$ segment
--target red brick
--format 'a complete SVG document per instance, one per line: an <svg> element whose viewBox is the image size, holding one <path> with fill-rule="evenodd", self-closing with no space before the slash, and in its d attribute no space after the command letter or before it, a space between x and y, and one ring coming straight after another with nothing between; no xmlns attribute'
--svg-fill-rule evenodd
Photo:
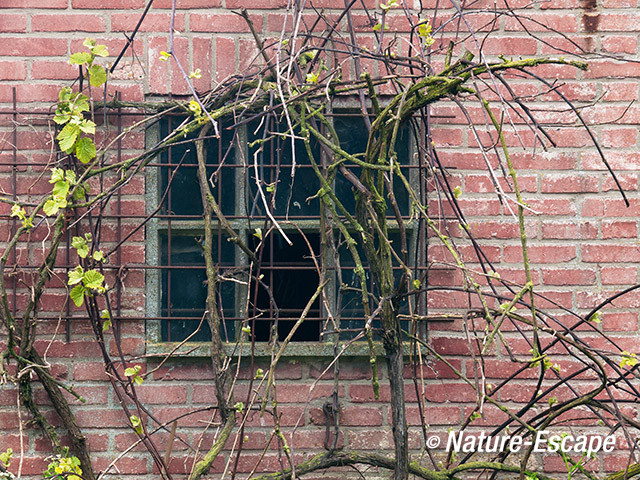
<svg viewBox="0 0 640 480"><path fill-rule="evenodd" d="M195 32L228 33L243 32L247 30L247 24L243 17L232 13L192 13L190 16L190 29ZM257 31L262 31L262 16L250 15L250 19Z"/></svg>
<svg viewBox="0 0 640 480"><path fill-rule="evenodd" d="M221 7L221 0L176 0L176 9L189 9L206 8ZM162 8L167 9L172 9L172 0L157 0L154 3L154 8L158 9Z"/></svg>
<svg viewBox="0 0 640 480"><path fill-rule="evenodd" d="M228 9L246 8L251 9L268 9L287 8L287 0L227 0L226 5Z"/></svg>
<svg viewBox="0 0 640 480"><path fill-rule="evenodd" d="M601 268L600 272L601 274L601 280L603 284L616 285L635 284L638 280L638 272L636 266L623 267L625 266L607 266Z"/></svg>
<svg viewBox="0 0 640 480"><path fill-rule="evenodd" d="M113 0L106 3L100 3L100 8L109 9L117 9L128 10L144 8L145 4L144 0ZM96 5L95 0L72 0L72 7L80 9L95 9Z"/></svg>
<svg viewBox="0 0 640 480"><path fill-rule="evenodd" d="M59 80L72 80L78 77L79 73L77 66L73 66L65 61L60 62L56 61L33 61L31 69L31 77L34 79Z"/></svg>
<svg viewBox="0 0 640 480"><path fill-rule="evenodd" d="M33 15L31 19L31 27L33 31L38 32L105 32L105 23L103 18L99 15L59 13L61 14L43 14Z"/></svg>
<svg viewBox="0 0 640 480"><path fill-rule="evenodd" d="M544 246L528 246L528 252L529 258L532 263L561 263L568 262L576 258L576 249L574 246L560 245L546 245ZM506 246L503 253L504 261L510 263L519 263L523 261L521 246Z"/></svg>
<svg viewBox="0 0 640 480"><path fill-rule="evenodd" d="M144 20L140 26L138 31L145 32L169 32L171 24L171 12L165 13L149 13L145 16ZM140 19L140 14L134 13L115 13L111 15L111 27L113 31L117 31L132 32L137 25ZM176 14L175 18L174 27L178 32L184 30L184 14Z"/></svg>
<svg viewBox="0 0 640 480"><path fill-rule="evenodd" d="M223 81L226 78L234 74L236 70L235 63L235 42L233 38L220 37L216 37L216 76L215 80L219 82Z"/></svg>
<svg viewBox="0 0 640 480"><path fill-rule="evenodd" d="M6 33L13 32L26 32L27 16L23 14L17 14L3 13L0 17L0 32Z"/></svg>
<svg viewBox="0 0 640 480"><path fill-rule="evenodd" d="M603 51L611 53L618 53L635 54L637 51L637 40L634 36L618 35L605 35L601 41Z"/></svg>
<svg viewBox="0 0 640 480"><path fill-rule="evenodd" d="M145 384L136 387L136 394L138 399L144 404L186 404L186 387L178 385L173 386L169 385L151 384L145 382Z"/></svg>
<svg viewBox="0 0 640 480"><path fill-rule="evenodd" d="M542 269L542 280L545 285L591 285L595 283L596 275L595 271L591 269L570 269L565 268L561 269Z"/></svg>
<svg viewBox="0 0 640 480"><path fill-rule="evenodd" d="M625 245L617 244L613 245L599 244L589 244L582 247L582 257L583 261L592 263L597 262L640 262L640 247L633 245Z"/></svg>
<svg viewBox="0 0 640 480"><path fill-rule="evenodd" d="M21 61L0 61L0 80L25 80L27 72L25 62Z"/></svg>
<svg viewBox="0 0 640 480"><path fill-rule="evenodd" d="M544 175L541 180L541 191L544 193L569 193L592 192L599 192L599 179L597 176L579 175Z"/></svg>
<svg viewBox="0 0 640 480"><path fill-rule="evenodd" d="M5 8L42 8L42 4L41 0L3 0L2 7ZM46 8L51 9L63 9L67 8L68 4L68 0L51 0L46 3Z"/></svg>
<svg viewBox="0 0 640 480"><path fill-rule="evenodd" d="M122 409L81 409L75 415L80 427L89 428L124 428L128 427L129 423L125 413Z"/></svg>
<svg viewBox="0 0 640 480"><path fill-rule="evenodd" d="M633 221L603 221L602 228L602 236L604 239L617 238L633 238L637 237L637 224Z"/></svg>
<svg viewBox="0 0 640 480"><path fill-rule="evenodd" d="M29 57L34 56L45 56L47 57L65 55L67 52L67 40L59 38L47 38L35 37L31 38L23 37L5 37L0 45L0 56L9 56L16 57L25 56Z"/></svg>

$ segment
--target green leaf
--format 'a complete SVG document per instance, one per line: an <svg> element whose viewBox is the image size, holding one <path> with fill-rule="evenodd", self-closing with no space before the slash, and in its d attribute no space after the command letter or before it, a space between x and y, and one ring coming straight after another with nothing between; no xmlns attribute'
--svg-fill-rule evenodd
<svg viewBox="0 0 640 480"><path fill-rule="evenodd" d="M59 92L59 102L69 102L73 93L73 90L69 87L63 87Z"/></svg>
<svg viewBox="0 0 640 480"><path fill-rule="evenodd" d="M85 189L82 187L77 187L74 191L73 196L74 200L83 200L85 197Z"/></svg>
<svg viewBox="0 0 640 480"><path fill-rule="evenodd" d="M101 312L100 318L104 320L102 326L102 331L105 332L111 327L111 316L108 310L104 309Z"/></svg>
<svg viewBox="0 0 640 480"><path fill-rule="evenodd" d="M12 448L8 448L5 452L1 453L0 454L0 462L6 467L4 468L9 467L11 456L12 458L13 452Z"/></svg>
<svg viewBox="0 0 640 480"><path fill-rule="evenodd" d="M86 290L82 285L76 285L70 292L70 297L73 302L77 307L81 307L84 301L84 294Z"/></svg>
<svg viewBox="0 0 640 480"><path fill-rule="evenodd" d="M627 351L623 351L621 352L622 358L620 362L620 368L623 368L627 366L631 368L633 368L636 364L637 366L638 360L637 356L635 353L631 353Z"/></svg>
<svg viewBox="0 0 640 480"><path fill-rule="evenodd" d="M82 137L76 144L76 155L78 159L84 164L86 164L92 160L96 155L96 146L90 138L86 137Z"/></svg>
<svg viewBox="0 0 640 480"><path fill-rule="evenodd" d="M60 202L52 197L52 198L48 199L43 206L43 210L44 212L47 216L51 216L56 215L60 208Z"/></svg>
<svg viewBox="0 0 640 480"><path fill-rule="evenodd" d="M79 126L71 123L69 123L60 131L56 138L59 142L59 145L62 150L67 153L71 153L77 138L80 132Z"/></svg>
<svg viewBox="0 0 640 480"><path fill-rule="evenodd" d="M94 49L93 48L96 44L96 40L92 38L87 37L83 42L83 46L90 49Z"/></svg>
<svg viewBox="0 0 640 480"><path fill-rule="evenodd" d="M75 64L80 65L88 63L91 61L91 54L87 52L78 52L76 53L75 53L70 56L69 63L73 65Z"/></svg>
<svg viewBox="0 0 640 480"><path fill-rule="evenodd" d="M57 109L55 113L54 119L53 119L56 124L60 124L61 125L66 123L71 119L71 115L67 112L62 111L61 109Z"/></svg>
<svg viewBox="0 0 640 480"><path fill-rule="evenodd" d="M259 226L258 228L256 228L254 233L252 234L256 237L261 240L262 240L262 230Z"/></svg>
<svg viewBox="0 0 640 480"><path fill-rule="evenodd" d="M598 324L600 324L602 320L600 312L595 312L594 314L589 317L588 321Z"/></svg>
<svg viewBox="0 0 640 480"><path fill-rule="evenodd" d="M76 173L72 170L67 170L65 173L65 178L67 182L71 185L72 185L76 183Z"/></svg>
<svg viewBox="0 0 640 480"><path fill-rule="evenodd" d="M140 371L141 370L141 366L139 365L135 365L137 366L126 368L124 374L126 376L133 376L137 375Z"/></svg>
<svg viewBox="0 0 640 480"><path fill-rule="evenodd" d="M105 70L102 66L98 65L93 65L89 68L90 82L91 86L98 87L104 85L107 80L107 75Z"/></svg>
<svg viewBox="0 0 640 480"><path fill-rule="evenodd" d="M94 251L92 256L94 260L100 262L104 260L104 255L102 251L98 250L99 251Z"/></svg>
<svg viewBox="0 0 640 480"><path fill-rule="evenodd" d="M51 178L48 183L55 183L59 181L63 181L65 177L65 175L64 170L60 168L55 167L50 170L52 171Z"/></svg>
<svg viewBox="0 0 640 480"><path fill-rule="evenodd" d="M82 280L85 287L92 290L98 289L102 288L104 280L104 276L96 270L92 269L87 271L84 275Z"/></svg>
<svg viewBox="0 0 640 480"><path fill-rule="evenodd" d="M84 274L84 272L82 266L78 265L75 269L68 272L68 284L70 285L74 285L78 284L82 281Z"/></svg>
<svg viewBox="0 0 640 480"><path fill-rule="evenodd" d="M87 134L94 135L95 133L95 129L96 125L93 121L86 119L81 122L79 126L81 131Z"/></svg>
<svg viewBox="0 0 640 480"><path fill-rule="evenodd" d="M130 419L131 424L137 434L142 435L143 433L143 429L141 420L136 416L131 414Z"/></svg>
<svg viewBox="0 0 640 480"><path fill-rule="evenodd" d="M460 186L456 186L454 190L454 196L457 200L462 194L462 190Z"/></svg>
<svg viewBox="0 0 640 480"><path fill-rule="evenodd" d="M86 258L89 253L89 247L86 242L84 238L80 237L74 236L72 240L72 245L77 251L78 256L82 258Z"/></svg>
<svg viewBox="0 0 640 480"><path fill-rule="evenodd" d="M58 197L60 199L65 199L67 196L69 192L69 183L66 181L59 181L55 183L55 184L52 192L54 197Z"/></svg>
<svg viewBox="0 0 640 480"><path fill-rule="evenodd" d="M23 218L25 216L24 209L17 204L14 204L11 209L11 213L10 216L13 217Z"/></svg>
<svg viewBox="0 0 640 480"><path fill-rule="evenodd" d="M93 55L95 56L104 57L108 57L109 55L108 49L107 49L106 45L104 45L98 44L100 45L95 45L91 50Z"/></svg>

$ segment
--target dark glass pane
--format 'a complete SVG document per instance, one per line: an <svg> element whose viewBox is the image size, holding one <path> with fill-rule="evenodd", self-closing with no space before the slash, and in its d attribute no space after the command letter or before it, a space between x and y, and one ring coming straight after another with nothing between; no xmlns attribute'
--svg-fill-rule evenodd
<svg viewBox="0 0 640 480"><path fill-rule="evenodd" d="M340 302L340 309L342 317L341 328L358 330L364 327L366 319L362 299L360 278L355 271L355 262L351 253L344 245L339 252L342 278L342 286ZM367 289L370 294L370 307L372 311L378 307L375 299L379 299L379 292L371 274L365 254L361 244L355 245L365 270L365 276L367 283ZM405 314L409 312L409 298L397 299L396 305L398 313ZM399 254L401 245L399 233L390 233L389 238L391 242L391 247ZM397 286L402 275L402 271L394 259L393 263L395 284ZM357 332L344 332L341 337L345 339L353 338ZM380 321L375 319L372 323L373 328L380 328ZM408 328L408 322L401 322L403 330Z"/></svg>
<svg viewBox="0 0 640 480"><path fill-rule="evenodd" d="M168 341L182 341L195 331L205 310L207 288L201 235L180 235L172 234L170 243L167 234L161 236L161 265L167 267L162 269L162 280L161 311L163 317L173 317L162 322L162 339ZM234 312L235 294L234 283L224 282L219 285L219 295L218 302L222 302L222 310L225 316L232 317ZM222 256L218 252L218 241L213 242L213 259L221 265L235 265L234 247L223 236L221 240ZM205 321L199 332L192 337L191 341L205 341L211 339L211 332ZM230 336L234 334L233 322L229 321L222 329L228 331Z"/></svg>
<svg viewBox="0 0 640 480"><path fill-rule="evenodd" d="M263 182L262 187L270 205L272 197L275 193L275 204L273 208L273 214L277 216L319 216L319 202L316 198L307 202L307 199L317 194L320 188L320 183L312 167L303 141L295 140L295 160L296 166L294 178L292 175L293 155L290 137L275 136L270 137L273 132L286 130L286 124L276 125L272 122L266 132L264 127L259 127L259 122L254 122L249 125L249 142L261 139L267 139L263 144L263 150L257 155L258 169L258 178ZM249 213L252 217L265 215L263 202L258 196L255 170L252 165L247 171L247 179L250 189L250 197L247 202ZM312 149L315 161L320 163L320 150L316 142L312 140ZM252 162L259 147L255 146L249 151Z"/></svg>
<svg viewBox="0 0 640 480"><path fill-rule="evenodd" d="M368 131L362 117L354 116L336 116L334 120L334 127L339 138L341 147L350 154L361 154L366 152L368 137ZM354 190L351 182L341 174L338 174L335 181L335 191L337 196L349 212L353 214L355 210ZM396 142L397 161L402 165L410 165L409 149L410 143L410 129L405 125L399 130ZM400 179L394 178L393 191L401 213L404 217L409 214L409 195ZM361 168L352 165L347 167L353 174L359 178L361 174ZM410 168L401 168L403 174L408 180L410 177ZM387 212L388 217L394 215L393 208L389 205Z"/></svg>
<svg viewBox="0 0 640 480"><path fill-rule="evenodd" d="M262 282L270 288L273 299L279 310L277 314L268 291L263 287L259 287L254 303L257 312L263 312L261 317L257 319L253 330L257 341L269 341L270 330L276 317L278 322L277 329L279 339L283 340L301 315L307 303L317 289L319 278L310 255L309 247L300 234L288 234L294 245L289 246L279 233L275 232L266 240L259 272L262 276ZM312 306L306 319L293 336L293 341L318 341L321 327L320 314L320 302L318 298ZM306 234L307 238L317 256L319 250L319 234Z"/></svg>
<svg viewBox="0 0 640 480"><path fill-rule="evenodd" d="M165 192L172 174L171 189L163 204L164 213L179 215L188 215L201 216L203 212L199 183L197 176L197 157L194 143L188 142L173 146L161 155L161 162L168 165L162 168L161 181L161 195ZM212 138L205 140L205 147L207 155L207 177L213 180L212 192L214 197L220 204L224 214L233 214L235 210L235 175L233 166L234 160L233 148L231 148L231 133L221 128L221 139ZM174 128L178 127L183 118L169 118L160 123L161 138L165 138ZM188 137L188 139L197 138L197 132ZM182 160L180 167L175 169Z"/></svg>

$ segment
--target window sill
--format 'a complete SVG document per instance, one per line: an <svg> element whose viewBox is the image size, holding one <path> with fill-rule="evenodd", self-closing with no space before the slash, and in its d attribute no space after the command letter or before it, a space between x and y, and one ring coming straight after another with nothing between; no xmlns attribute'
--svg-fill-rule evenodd
<svg viewBox="0 0 640 480"><path fill-rule="evenodd" d="M172 352L176 357L197 358L210 356L211 350L209 342L187 342L174 352L179 343L165 342L156 343L148 342L146 346L146 354L150 356L164 356ZM326 342L295 342L288 345L285 353L285 357L334 357L334 347L332 343ZM369 357L369 349L366 342L359 341L352 344L342 353L342 357ZM237 349L235 344L224 343L225 354L236 357L238 356L247 357L251 355L251 344L246 344ZM253 353L254 357L270 357L272 353L272 346L265 343L255 343ZM374 351L377 357L384 356L384 350L382 342L374 342ZM405 342L405 353L410 345ZM427 353L424 348L422 353Z"/></svg>

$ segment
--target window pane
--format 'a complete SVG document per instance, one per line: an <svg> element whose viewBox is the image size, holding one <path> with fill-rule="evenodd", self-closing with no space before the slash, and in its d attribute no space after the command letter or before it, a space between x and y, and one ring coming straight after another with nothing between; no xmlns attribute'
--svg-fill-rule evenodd
<svg viewBox="0 0 640 480"><path fill-rule="evenodd" d="M307 202L307 199L317 194L320 188L320 183L312 167L303 141L299 140L295 141L295 159L296 165L295 176L292 177L293 154L290 138L272 134L276 132L286 130L286 124L276 125L271 121L266 132L264 126L260 127L258 122L254 122L249 125L249 143L264 138L263 149L258 154L256 161L258 162L258 177L262 182L262 188L270 205L272 197L275 193L275 201L272 213L277 217L314 217L319 215L319 202L316 198ZM265 216L264 204L257 191L255 170L253 163L247 170L247 179L250 189L250 197L247 202L250 217ZM315 161L320 163L320 150L316 143L312 141L312 149ZM260 149L258 144L249 151L249 160L254 163L254 154Z"/></svg>
<svg viewBox="0 0 640 480"><path fill-rule="evenodd" d="M289 246L279 233L275 232L265 242L260 270L256 269L255 273L262 276L262 281L271 291L273 302L266 288L259 287L256 295L252 293L255 309L254 315L262 314L256 321L253 329L257 341L267 341L272 326L277 318L278 339L283 340L301 315L306 305L317 289L319 282L319 277L311 258L309 248L301 234L287 233L294 245ZM304 322L293 336L293 341L319 341L321 328L320 311L320 300L316 299ZM306 236L316 255L318 255L320 243L318 234L313 233Z"/></svg>
<svg viewBox="0 0 640 480"><path fill-rule="evenodd" d="M334 127L339 138L341 147L347 152L351 154L366 153L368 137L368 131L362 117L354 116L335 116L334 121ZM355 213L355 202L352 183L342 175L338 173L335 183L335 189L336 195L351 214ZM410 130L406 125L399 130L396 143L397 161L402 165L410 165ZM393 187L394 195L400 211L403 216L409 216L409 196L401 180L395 177ZM359 178L361 174L361 167L348 166L352 173ZM410 180L410 168L400 168L404 176ZM387 211L387 216L394 216L393 210L390 205Z"/></svg>
<svg viewBox="0 0 640 480"><path fill-rule="evenodd" d="M360 278L355 271L355 263L349 250L344 246L340 251L340 262L343 286L340 297L341 329L363 329L366 319L362 299ZM379 293L368 266L364 251L360 244L356 246L364 267L368 290L370 294L370 307L373 312L378 306L374 300L379 298ZM399 313L409 314L409 299L404 297L396 301L396 307ZM389 234L392 248L399 254L401 242L399 232ZM393 264L395 283L397 285L402 275L402 270L394 259ZM340 337L344 339L353 338L357 332L344 332ZM380 320L375 320L372 324L373 328L380 328ZM408 322L404 321L400 323L403 329L408 329Z"/></svg>
<svg viewBox="0 0 640 480"><path fill-rule="evenodd" d="M163 210L165 214L178 215L201 216L203 212L199 183L197 175L197 158L195 144L188 142L173 146L161 155L161 162L165 165L162 169L160 195L164 194L172 174L171 188L163 203ZM221 129L221 139L212 138L205 140L205 146L207 158L207 177L213 180L212 194L220 205L225 215L232 215L235 211L235 183L234 152L231 146L231 135L227 130ZM161 124L161 138L165 138L184 119L171 117ZM197 138L197 134L192 134L189 139Z"/></svg>
<svg viewBox="0 0 640 480"><path fill-rule="evenodd" d="M162 323L162 339L168 341L182 341L196 330L205 310L207 287L203 253L201 245L202 235L180 235L172 234L170 239L166 233L161 236L162 292L161 298L162 306L161 311L163 317L167 317ZM225 237L220 237L218 242L214 241L213 250L214 261L218 263L223 273L226 266L233 266L235 261L234 245L227 242ZM222 282L219 286L219 295L218 302L221 302L224 316L232 318L234 314L235 298L235 288L233 282ZM206 341L212 337L208 325L204 322L200 330L192 337L191 341ZM234 329L233 319L222 326L233 339ZM217 254L221 248L222 255Z"/></svg>

